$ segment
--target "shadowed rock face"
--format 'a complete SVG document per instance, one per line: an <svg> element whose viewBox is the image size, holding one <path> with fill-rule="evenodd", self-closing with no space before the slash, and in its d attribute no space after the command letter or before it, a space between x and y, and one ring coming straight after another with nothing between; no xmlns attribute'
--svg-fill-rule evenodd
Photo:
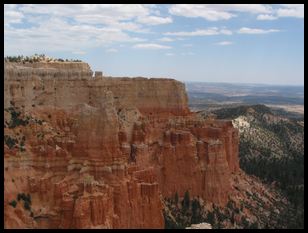
<svg viewBox="0 0 308 233"><path fill-rule="evenodd" d="M5 97L5 135L18 141L12 148L8 139L5 144L5 228L164 228L162 197L171 197L177 192L182 197L187 189L191 196L198 196L221 205L225 204L231 191L229 178L231 172L238 172L238 133L228 121L202 120L189 111L184 84L175 80L167 79L92 77L92 72L86 63L43 63L27 64L5 63L4 91ZM32 199L30 210L25 210L20 200L14 209L9 203L16 198L18 193L29 193ZM10 124L15 120L12 111L19 112L18 119L28 118L27 124ZM22 139L24 145L18 145Z"/></svg>

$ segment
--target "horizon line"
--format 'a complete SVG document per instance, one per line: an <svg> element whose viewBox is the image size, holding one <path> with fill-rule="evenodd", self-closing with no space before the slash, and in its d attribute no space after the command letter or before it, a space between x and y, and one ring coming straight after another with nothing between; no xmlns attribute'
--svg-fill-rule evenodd
<svg viewBox="0 0 308 233"><path fill-rule="evenodd" d="M184 80L181 82L188 83L203 83L220 84L225 84L242 85L256 85L273 86L291 86L304 87L304 84L282 84L266 83L256 83L246 82L248 83L242 82L227 82L223 81L221 82L205 81L184 81Z"/></svg>

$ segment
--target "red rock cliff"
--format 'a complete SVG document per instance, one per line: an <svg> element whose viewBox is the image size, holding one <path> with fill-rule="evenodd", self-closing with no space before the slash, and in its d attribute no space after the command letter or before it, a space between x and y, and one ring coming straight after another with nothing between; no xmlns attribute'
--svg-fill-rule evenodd
<svg viewBox="0 0 308 233"><path fill-rule="evenodd" d="M187 189L192 196L200 196L209 201L224 205L231 191L229 178L231 172L237 172L239 168L238 155L238 132L233 127L231 122L202 120L189 111L184 84L170 79L92 77L92 72L86 63L43 63L27 64L5 63L5 79L4 83L5 105L5 203L5 228L164 228L161 198L173 196L177 191L182 197ZM24 208L22 200L16 200L19 193L31 194L30 208ZM17 201L15 208L10 204L13 200Z"/></svg>

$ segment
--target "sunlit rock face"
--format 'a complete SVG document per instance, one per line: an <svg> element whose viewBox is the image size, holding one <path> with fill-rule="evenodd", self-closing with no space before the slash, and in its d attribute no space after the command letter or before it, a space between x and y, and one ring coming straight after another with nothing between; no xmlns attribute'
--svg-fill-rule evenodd
<svg viewBox="0 0 308 233"><path fill-rule="evenodd" d="M238 133L230 121L200 120L195 114L189 111L184 84L172 79L118 78L94 76L87 63L45 63L21 64L4 62L4 123L5 127L4 160L5 175L4 188L4 220L6 228L164 228L163 209L162 198L172 196L177 192L181 197L188 190L191 196L198 196L220 205L225 205L231 191L229 178L232 172L237 172L239 168L238 155Z"/></svg>

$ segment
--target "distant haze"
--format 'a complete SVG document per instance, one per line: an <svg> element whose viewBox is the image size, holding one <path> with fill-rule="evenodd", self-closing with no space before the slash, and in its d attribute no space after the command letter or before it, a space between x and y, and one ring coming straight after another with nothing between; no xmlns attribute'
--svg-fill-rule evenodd
<svg viewBox="0 0 308 233"><path fill-rule="evenodd" d="M36 53L58 58L79 59L89 63L93 70L102 70L106 75L115 76L131 76L164 77L174 78L181 81L255 83L286 85L304 85L304 4L242 4L168 5L141 4L107 5L75 5L6 4L4 8L4 55L32 55Z"/></svg>

